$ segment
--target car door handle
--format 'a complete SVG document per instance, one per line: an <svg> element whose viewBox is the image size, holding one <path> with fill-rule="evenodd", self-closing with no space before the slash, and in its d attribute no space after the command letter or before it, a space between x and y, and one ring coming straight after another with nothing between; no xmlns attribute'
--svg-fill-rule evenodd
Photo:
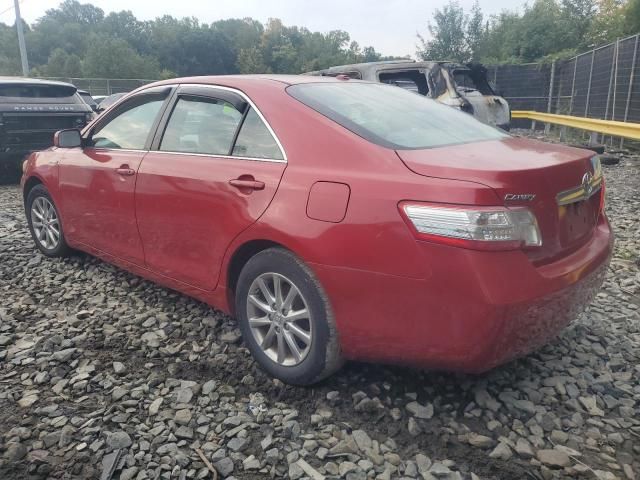
<svg viewBox="0 0 640 480"><path fill-rule="evenodd" d="M251 179L245 179L239 178L235 179L229 180L229 184L241 190L245 189L250 190L263 190L265 187L265 182L258 181Z"/></svg>
<svg viewBox="0 0 640 480"><path fill-rule="evenodd" d="M128 165L123 165L116 169L116 173L123 176L132 176L135 174L135 170L131 168L130 169Z"/></svg>

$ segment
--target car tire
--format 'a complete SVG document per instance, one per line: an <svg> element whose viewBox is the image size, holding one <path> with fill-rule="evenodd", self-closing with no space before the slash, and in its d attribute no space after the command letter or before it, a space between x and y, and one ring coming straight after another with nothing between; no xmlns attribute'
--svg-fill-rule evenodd
<svg viewBox="0 0 640 480"><path fill-rule="evenodd" d="M260 366L270 374L286 383L296 385L311 385L329 376L342 366L343 362L333 315L327 296L311 270L294 253L282 248L269 248L258 253L247 262L240 273L235 294L236 313L245 343Z"/></svg>
<svg viewBox="0 0 640 480"><path fill-rule="evenodd" d="M62 222L60 216L51 196L42 183L33 187L28 193L25 206L28 224L32 237L37 248L45 255L49 257L64 257L68 256L72 253L72 249L67 245L62 226Z"/></svg>

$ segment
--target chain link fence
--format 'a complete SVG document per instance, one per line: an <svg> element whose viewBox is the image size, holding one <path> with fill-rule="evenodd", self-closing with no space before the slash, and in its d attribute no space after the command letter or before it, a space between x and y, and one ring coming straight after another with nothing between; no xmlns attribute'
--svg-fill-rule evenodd
<svg viewBox="0 0 640 480"><path fill-rule="evenodd" d="M497 89L510 103L512 110L529 110L617 121L640 122L640 62L638 62L638 46L640 33L580 54L568 60L545 64L498 65L488 66L489 79L493 81ZM530 120L514 120L514 127L527 127L531 125Z"/></svg>
<svg viewBox="0 0 640 480"><path fill-rule="evenodd" d="M143 85L156 81L149 79L117 79L95 78L84 78L46 77L46 79L60 81L70 83L74 85L79 89L88 91L93 96L98 96L102 95L106 96L117 93L125 93L133 90Z"/></svg>

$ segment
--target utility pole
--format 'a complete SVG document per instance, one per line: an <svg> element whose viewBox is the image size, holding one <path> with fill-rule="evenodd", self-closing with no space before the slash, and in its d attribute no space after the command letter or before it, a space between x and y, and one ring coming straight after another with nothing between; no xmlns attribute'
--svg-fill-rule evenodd
<svg viewBox="0 0 640 480"><path fill-rule="evenodd" d="M18 38L21 60L23 76L28 77L29 75L29 70L23 28L19 5L19 0L14 0L15 11L16 19L16 23Z"/></svg>

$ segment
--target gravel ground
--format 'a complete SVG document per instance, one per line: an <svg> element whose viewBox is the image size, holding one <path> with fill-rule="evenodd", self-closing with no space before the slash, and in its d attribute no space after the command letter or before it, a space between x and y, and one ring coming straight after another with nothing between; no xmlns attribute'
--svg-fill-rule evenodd
<svg viewBox="0 0 640 480"><path fill-rule="evenodd" d="M88 256L80 255L64 260L48 259L37 253L28 234L17 186L0 187L0 478L214 479L196 450L215 466L220 478L328 478L517 479L566 478L633 479L640 474L640 202L640 158L625 155L619 165L606 167L609 215L617 234L615 256L604 288L590 308L555 341L534 354L481 376L421 372L409 369L351 363L333 377L312 389L286 386L261 372L243 347L234 320L198 302L155 285Z"/></svg>

